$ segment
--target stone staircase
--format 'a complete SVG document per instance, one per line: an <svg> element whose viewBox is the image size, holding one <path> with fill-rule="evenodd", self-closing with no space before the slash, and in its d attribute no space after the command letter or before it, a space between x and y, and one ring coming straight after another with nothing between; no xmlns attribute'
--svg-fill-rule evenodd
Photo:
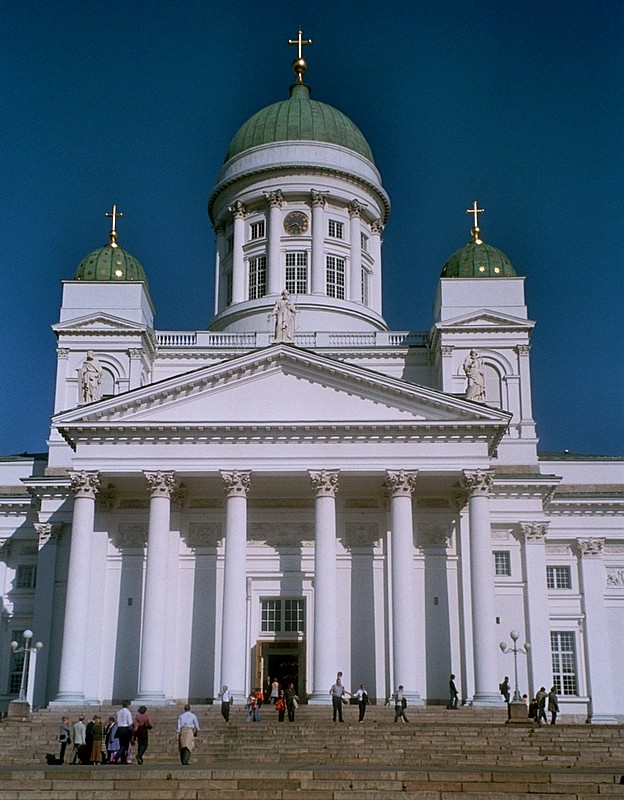
<svg viewBox="0 0 624 800"><path fill-rule="evenodd" d="M234 706L230 723L223 722L217 706L195 706L202 730L188 768L179 764L175 734L179 706L151 711L154 724L144 766L46 766L45 753L58 753L58 727L62 708L41 710L25 721L3 721L0 725L0 800L295 800L482 800L518 800L532 795L547 800L594 800L624 796L624 786L618 782L624 773L624 738L621 726L593 726L566 722L553 726L505 725L506 711L463 708L454 712L438 707L408 709L410 724L393 724L393 710L371 705L363 724L357 723L357 708L345 708L345 723L333 724L329 707L301 706L295 723L278 723L273 707L263 706L261 723L246 723L244 708ZM96 712L105 719L114 709L85 707L87 719ZM76 708L66 711L73 721L79 712Z"/></svg>

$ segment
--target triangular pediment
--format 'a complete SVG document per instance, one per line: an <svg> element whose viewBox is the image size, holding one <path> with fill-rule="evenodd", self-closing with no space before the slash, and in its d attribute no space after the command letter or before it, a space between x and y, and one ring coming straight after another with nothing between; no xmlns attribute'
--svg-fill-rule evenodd
<svg viewBox="0 0 624 800"><path fill-rule="evenodd" d="M380 426L396 429L405 426L473 426L490 429L490 437L507 426L509 416L503 412L465 400L287 345L274 346L207 367L58 415L53 422L67 439L103 429L118 430L158 430L162 439L171 430L192 432L201 429L241 431L278 429L309 430L310 434L330 428L357 427L363 431Z"/></svg>
<svg viewBox="0 0 624 800"><path fill-rule="evenodd" d="M98 312L53 325L52 328L56 333L73 332L107 331L120 332L141 332L145 330L145 326L106 313Z"/></svg>
<svg viewBox="0 0 624 800"><path fill-rule="evenodd" d="M531 330L535 325L534 321L488 309L483 309L477 312L473 312L436 323L436 329L446 331L454 329L491 330Z"/></svg>

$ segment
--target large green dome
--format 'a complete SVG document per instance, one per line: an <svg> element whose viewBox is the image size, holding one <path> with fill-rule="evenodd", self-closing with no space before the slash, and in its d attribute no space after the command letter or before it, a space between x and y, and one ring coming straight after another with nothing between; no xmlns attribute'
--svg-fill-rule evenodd
<svg viewBox="0 0 624 800"><path fill-rule="evenodd" d="M86 256L79 264L73 280L92 281L141 281L147 284L147 280L144 269L138 260L118 245L109 243Z"/></svg>
<svg viewBox="0 0 624 800"><path fill-rule="evenodd" d="M374 163L372 152L361 131L346 115L329 105L310 99L309 87L301 82L291 87L291 95L289 99L278 102L263 108L244 123L232 140L225 161L253 147L279 142L298 141L316 141L338 145L354 151Z"/></svg>
<svg viewBox="0 0 624 800"><path fill-rule="evenodd" d="M453 254L446 262L441 273L441 278L509 277L517 275L508 257L500 250L479 240L469 242Z"/></svg>

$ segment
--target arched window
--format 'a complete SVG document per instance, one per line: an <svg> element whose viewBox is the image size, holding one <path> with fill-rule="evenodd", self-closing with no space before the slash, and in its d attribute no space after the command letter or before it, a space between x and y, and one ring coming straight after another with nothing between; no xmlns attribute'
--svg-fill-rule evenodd
<svg viewBox="0 0 624 800"><path fill-rule="evenodd" d="M501 380L499 372L495 367L485 364L485 371L486 404L491 407L502 408L502 401Z"/></svg>
<svg viewBox="0 0 624 800"><path fill-rule="evenodd" d="M115 380L113 374L105 366L102 370L101 382L100 386L101 392L100 396L102 399L115 395Z"/></svg>

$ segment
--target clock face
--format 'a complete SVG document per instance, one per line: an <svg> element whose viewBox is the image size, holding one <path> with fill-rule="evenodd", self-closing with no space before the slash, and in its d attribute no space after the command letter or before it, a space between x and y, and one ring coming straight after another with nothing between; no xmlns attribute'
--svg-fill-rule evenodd
<svg viewBox="0 0 624 800"><path fill-rule="evenodd" d="M308 217L302 212L298 211L288 213L284 220L284 228L286 232L292 235L299 235L304 233L307 231L309 223Z"/></svg>

